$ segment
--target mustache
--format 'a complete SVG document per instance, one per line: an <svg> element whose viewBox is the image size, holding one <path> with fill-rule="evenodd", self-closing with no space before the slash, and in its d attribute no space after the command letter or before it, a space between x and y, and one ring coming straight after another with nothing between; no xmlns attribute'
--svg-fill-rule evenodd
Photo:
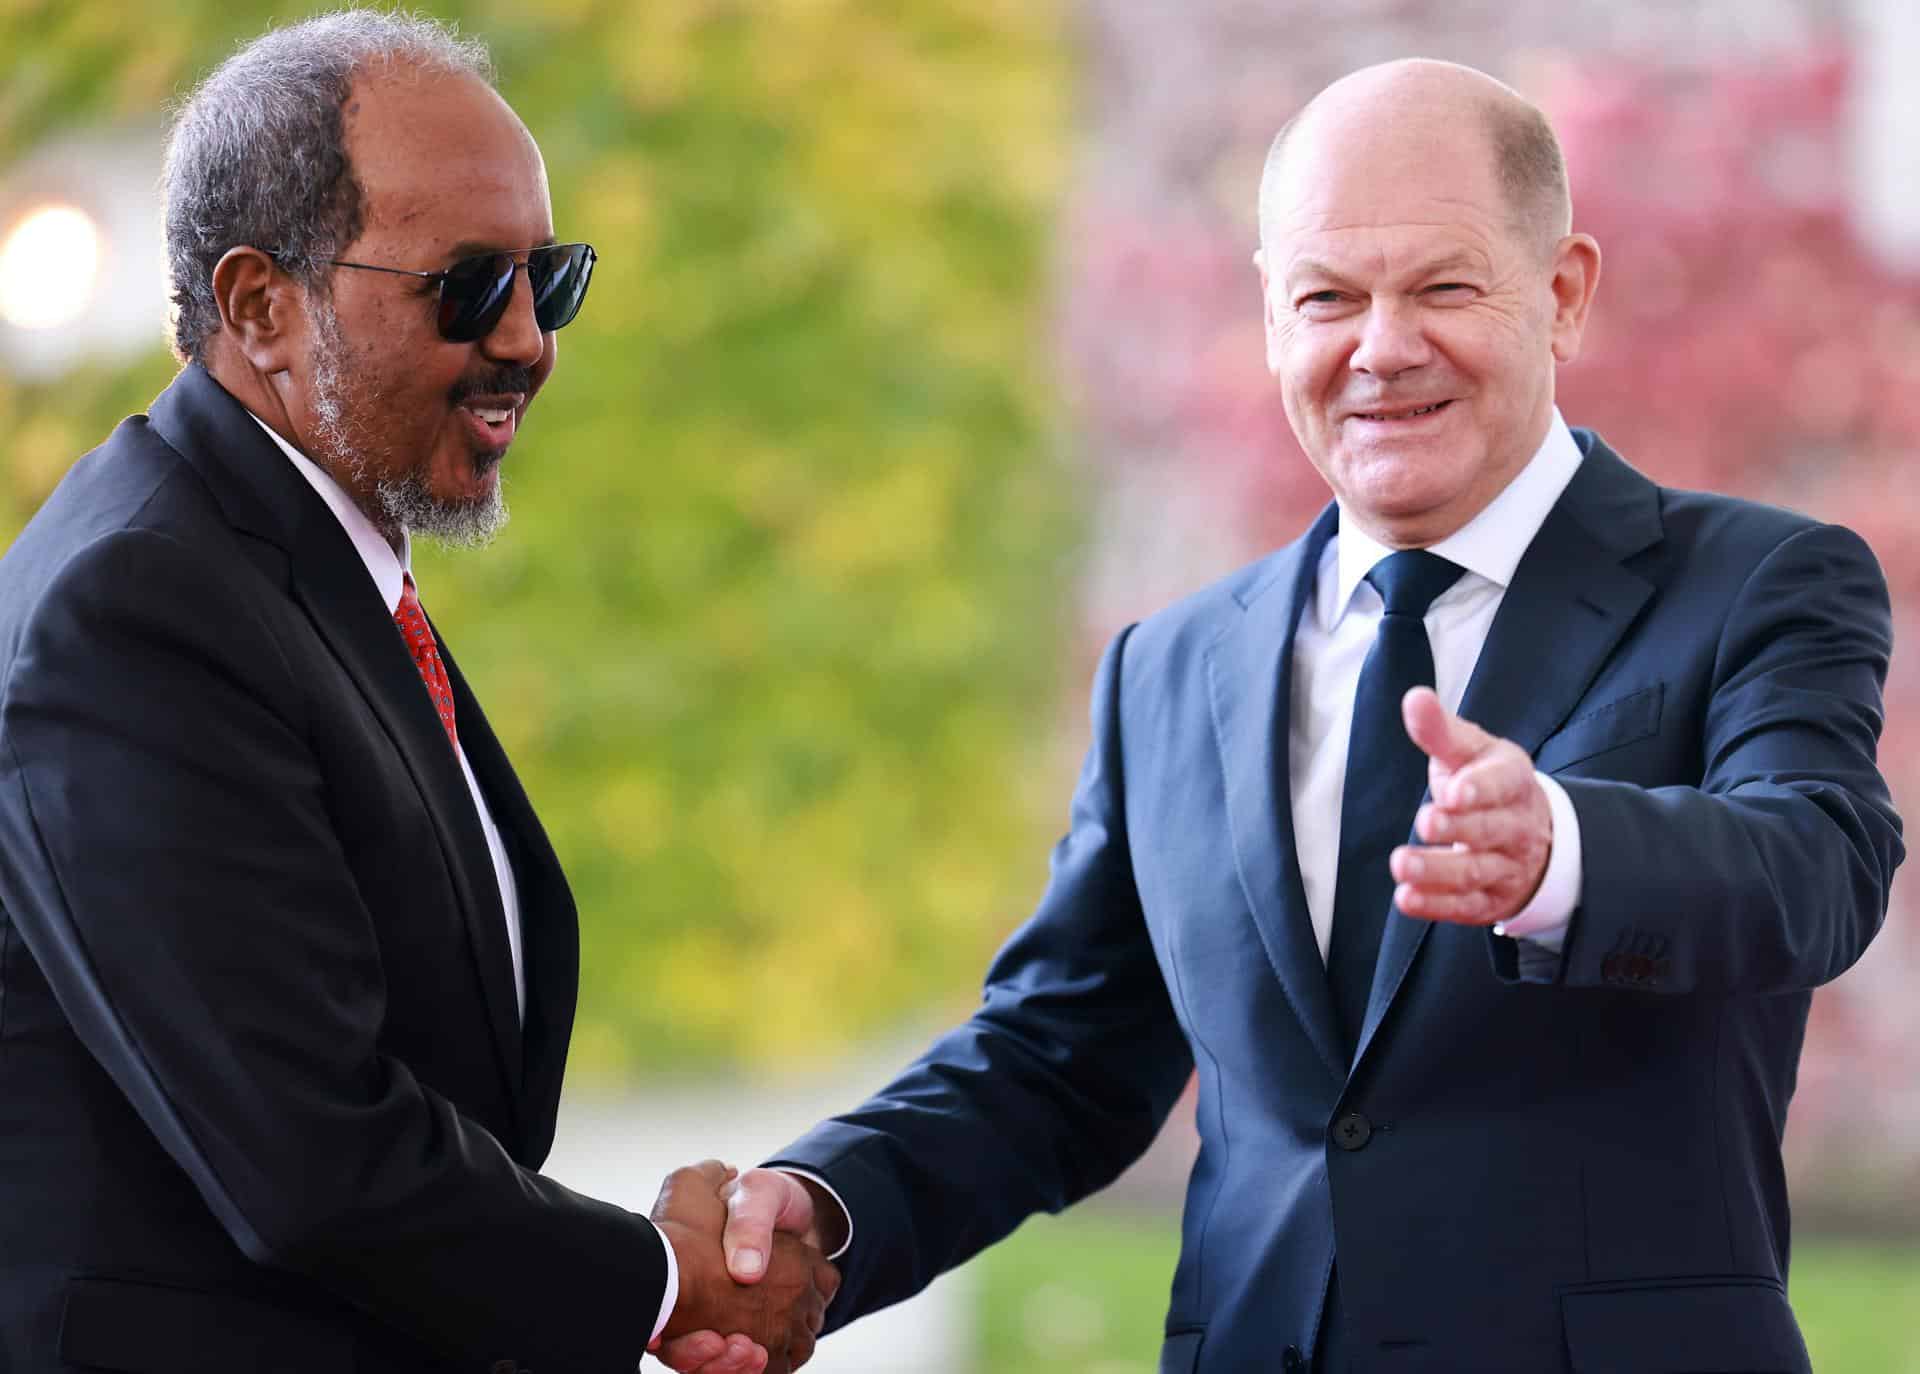
<svg viewBox="0 0 1920 1374"><path fill-rule="evenodd" d="M449 392L450 404L458 405L474 395L498 395L510 392L530 397L535 387L530 367L516 365L508 365L490 369L477 375L462 378Z"/></svg>

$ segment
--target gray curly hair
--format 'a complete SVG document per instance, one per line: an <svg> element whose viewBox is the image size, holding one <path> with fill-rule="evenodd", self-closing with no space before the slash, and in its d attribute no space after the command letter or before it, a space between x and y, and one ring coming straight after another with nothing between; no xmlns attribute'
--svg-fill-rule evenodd
<svg viewBox="0 0 1920 1374"><path fill-rule="evenodd" d="M211 282L213 268L227 251L243 244L271 251L284 271L311 289L325 291L324 268L362 229L362 192L346 152L343 109L353 78L368 69L398 66L471 75L493 85L493 66L484 46L436 20L406 14L351 8L264 33L224 62L182 104L173 120L162 177L171 294L173 351L184 362L203 362L207 341L222 325Z"/></svg>

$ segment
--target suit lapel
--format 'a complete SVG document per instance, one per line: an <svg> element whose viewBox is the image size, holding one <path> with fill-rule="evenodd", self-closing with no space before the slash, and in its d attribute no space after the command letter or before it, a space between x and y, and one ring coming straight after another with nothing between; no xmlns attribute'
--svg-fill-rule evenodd
<svg viewBox="0 0 1920 1374"><path fill-rule="evenodd" d="M1494 735L1515 741L1531 755L1573 713L1599 671L1655 589L1622 561L1660 539L1657 488L1589 433L1575 431L1587 457L1528 548L1501 603L1462 700L1460 714ZM1359 1064L1433 925L1409 918L1390 910L1355 1063Z"/></svg>
<svg viewBox="0 0 1920 1374"><path fill-rule="evenodd" d="M445 866L465 920L508 1098L518 1109L521 1087L521 1038L503 911L483 833L462 773L408 651L352 543L332 513L237 401L197 365L186 368L152 406L149 419L156 431L200 473L236 528L285 549L291 571L292 591L384 727L421 794L437 833Z"/></svg>
<svg viewBox="0 0 1920 1374"><path fill-rule="evenodd" d="M463 747L507 848L517 890L527 994L522 1039L523 1163L536 1168L550 1150L577 998L579 955L577 915L563 872L544 831L483 711L443 641L442 652L452 686Z"/></svg>
<svg viewBox="0 0 1920 1374"><path fill-rule="evenodd" d="M293 559L296 594L386 730L422 796L438 836L445 865L464 918L501 1068L517 1104L521 1077L521 1032L503 909L483 832L465 779L414 664L383 603L338 524L323 509L324 520L308 521Z"/></svg>
<svg viewBox="0 0 1920 1374"><path fill-rule="evenodd" d="M1244 892L1270 963L1309 1038L1336 1081L1347 1075L1324 964L1313 936L1300 871L1290 803L1289 729L1292 651L1300 614L1313 590L1321 555L1337 524L1337 511L1330 505L1308 533L1276 557L1271 574L1247 599L1242 617L1208 650L1209 687L1227 794L1227 810L1235 857Z"/></svg>

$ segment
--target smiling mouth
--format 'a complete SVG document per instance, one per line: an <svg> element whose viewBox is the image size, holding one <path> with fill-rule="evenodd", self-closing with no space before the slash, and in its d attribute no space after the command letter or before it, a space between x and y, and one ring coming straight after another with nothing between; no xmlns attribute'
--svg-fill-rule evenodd
<svg viewBox="0 0 1920 1374"><path fill-rule="evenodd" d="M1370 422L1390 422L1411 420L1438 412L1451 405L1451 399L1432 404L1405 410L1366 412L1354 412L1352 418Z"/></svg>
<svg viewBox="0 0 1920 1374"><path fill-rule="evenodd" d="M497 402L511 398L471 398L460 403L455 410L466 417L472 444L480 452L494 451L496 457L510 445L515 437L519 417L517 404L502 405Z"/></svg>

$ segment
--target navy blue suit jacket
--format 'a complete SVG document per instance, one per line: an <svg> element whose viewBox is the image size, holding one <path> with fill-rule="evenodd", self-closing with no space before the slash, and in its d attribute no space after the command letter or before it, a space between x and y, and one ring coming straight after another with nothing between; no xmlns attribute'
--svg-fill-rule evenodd
<svg viewBox="0 0 1920 1374"><path fill-rule="evenodd" d="M36 1374L86 1367L153 1374L489 1369L633 1373L665 1287L663 1243L644 1219L573 1193L535 1172L550 1147L576 995L578 950L574 905L547 838L456 664L447 658L462 743L515 864L526 959L527 1017L520 1021L499 891L468 787L400 634L340 523L240 405L197 365L72 470L0 561L0 1370Z"/></svg>
<svg viewBox="0 0 1920 1374"><path fill-rule="evenodd" d="M1465 695L1462 714L1523 747L1567 788L1580 822L1586 871L1555 981L1523 980L1512 940L1390 914L1358 1053L1346 1060L1303 899L1287 794L1290 642L1336 516L1331 508L1300 541L1124 632L1105 653L1093 690L1091 746L1041 905L993 962L980 1010L869 1102L814 1129L779 1158L820 1171L847 1200L856 1224L833 1324L906 1296L1040 1210L1056 1210L1103 1186L1144 1149L1197 1068L1199 1153L1191 1175L1161 1362L1163 1374L1302 1368L1316 1342L1335 1256L1352 1371L1804 1371L1808 1360L1785 1295L1790 1226L1780 1147L1812 990L1854 963L1882 923L1901 833L1875 760L1891 625L1885 583L1868 548L1847 530L1731 499L1660 489L1583 431L1583 464L1518 566Z"/></svg>

